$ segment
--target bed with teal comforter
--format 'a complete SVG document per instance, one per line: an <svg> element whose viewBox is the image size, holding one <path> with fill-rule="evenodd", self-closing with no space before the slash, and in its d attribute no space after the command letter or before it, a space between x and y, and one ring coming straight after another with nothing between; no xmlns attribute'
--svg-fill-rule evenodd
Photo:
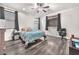
<svg viewBox="0 0 79 59"><path fill-rule="evenodd" d="M30 43L31 43L40 38L45 36L45 33L42 31L33 31L29 32L22 32L20 33L21 37L23 40L24 41Z"/></svg>

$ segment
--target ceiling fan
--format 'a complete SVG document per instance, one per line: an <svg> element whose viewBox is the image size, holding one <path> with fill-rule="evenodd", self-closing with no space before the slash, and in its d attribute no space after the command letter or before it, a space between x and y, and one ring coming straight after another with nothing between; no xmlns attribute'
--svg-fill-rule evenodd
<svg viewBox="0 0 79 59"><path fill-rule="evenodd" d="M47 12L47 9L51 8L49 7L51 6L44 4L46 3L36 3L37 8L36 6L37 12L38 14L40 11Z"/></svg>

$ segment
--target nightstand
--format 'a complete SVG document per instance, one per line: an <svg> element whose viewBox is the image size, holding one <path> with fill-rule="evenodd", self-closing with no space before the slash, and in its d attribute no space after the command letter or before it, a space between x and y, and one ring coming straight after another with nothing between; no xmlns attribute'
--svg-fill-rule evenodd
<svg viewBox="0 0 79 59"><path fill-rule="evenodd" d="M79 48L76 48L75 45L74 45L72 40L70 40L69 45L69 54L72 55L79 55Z"/></svg>

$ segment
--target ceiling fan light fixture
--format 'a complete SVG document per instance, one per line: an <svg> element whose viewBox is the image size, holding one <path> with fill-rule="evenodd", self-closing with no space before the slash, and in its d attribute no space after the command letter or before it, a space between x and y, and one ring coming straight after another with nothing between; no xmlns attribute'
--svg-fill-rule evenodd
<svg viewBox="0 0 79 59"><path fill-rule="evenodd" d="M41 7L42 5L43 7L44 3L37 3L37 5Z"/></svg>

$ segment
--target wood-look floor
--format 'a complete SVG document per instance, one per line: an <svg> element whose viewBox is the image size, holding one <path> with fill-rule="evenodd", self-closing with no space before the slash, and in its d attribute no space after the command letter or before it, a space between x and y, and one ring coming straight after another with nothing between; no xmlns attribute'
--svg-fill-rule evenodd
<svg viewBox="0 0 79 59"><path fill-rule="evenodd" d="M31 48L25 49L23 44L22 44L20 40L12 41L6 42L7 48L6 52L8 56L9 55L65 55L69 54L68 47L68 43L66 39L61 40L61 38L49 36L48 35L46 39L48 40L46 41L42 41L33 46L29 47Z"/></svg>

